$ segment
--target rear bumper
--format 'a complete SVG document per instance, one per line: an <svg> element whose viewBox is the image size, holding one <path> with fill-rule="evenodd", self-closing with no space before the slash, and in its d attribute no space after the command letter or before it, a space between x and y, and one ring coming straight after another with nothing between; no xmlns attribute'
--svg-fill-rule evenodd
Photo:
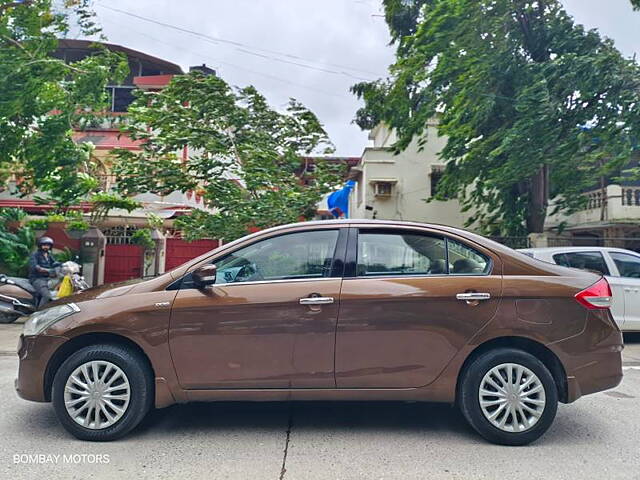
<svg viewBox="0 0 640 480"><path fill-rule="evenodd" d="M554 351L562 363L566 376L566 396L564 400L568 403L573 402L582 396L610 389L619 385L623 377L622 364L623 336L608 310L590 310L587 316L584 330L579 334L547 346Z"/></svg>
<svg viewBox="0 0 640 480"><path fill-rule="evenodd" d="M614 388L621 383L623 376L621 351L613 352L604 352L598 356L599 358L575 370L567 375L567 400L569 404L582 396Z"/></svg>

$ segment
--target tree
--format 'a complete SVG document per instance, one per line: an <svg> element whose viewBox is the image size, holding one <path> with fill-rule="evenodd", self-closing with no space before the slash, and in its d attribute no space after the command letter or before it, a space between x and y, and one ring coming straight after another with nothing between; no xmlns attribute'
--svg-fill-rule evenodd
<svg viewBox="0 0 640 480"><path fill-rule="evenodd" d="M640 0L631 0L632 6L633 4L634 9L640 9Z"/></svg>
<svg viewBox="0 0 640 480"><path fill-rule="evenodd" d="M233 89L221 78L192 72L187 75L176 76L166 88L158 92L141 92L129 108L130 124L122 130L128 135L143 142L142 153L120 150L115 152L118 158L113 171L118 175L118 188L125 194L148 192L166 195L174 191L194 191L201 195L210 211L196 210L178 222L188 238L217 237L229 240L244 235L250 226L264 228L314 216L320 197L340 183L340 167L320 163L311 174L306 175L309 185L304 185L300 175L304 165L301 157L324 148L328 154L331 145L317 117L295 100L290 101L284 114L269 107L265 98L252 87ZM181 157L185 148L190 150L189 159Z"/></svg>
<svg viewBox="0 0 640 480"><path fill-rule="evenodd" d="M125 77L128 67L124 57L104 49L97 50L96 54L79 61L67 63L51 56L58 44L57 38L65 35L74 24L87 36L99 32L89 8L89 0L67 0L64 7L54 7L51 0L0 1L0 180L4 182L12 173L20 178L20 189L24 194L38 190L45 193L62 207L72 204L96 188L98 184L91 174L91 149L89 145L76 144L73 140L73 128L93 112L104 110L107 98L105 87L109 81L117 81Z"/></svg>
<svg viewBox="0 0 640 480"><path fill-rule="evenodd" d="M439 199L459 197L465 210L473 211L469 224L478 223L484 232L512 235L543 231L549 198L553 199L556 210L569 212L583 205L582 192L595 184L595 179L602 175L619 173L629 160L640 124L640 68L635 61L624 58L609 40L574 23L557 0L497 0L490 2L473 0L384 0L387 17L398 18L398 11L403 5L413 13L405 16L403 25L389 24L398 51L388 79L354 85L351 90L365 100L365 107L358 111L356 121L365 130L383 121L398 132L397 150L404 150L414 138L421 147L426 143L426 122L434 117L439 120L438 134L449 139L441 155L447 166L437 194Z"/></svg>

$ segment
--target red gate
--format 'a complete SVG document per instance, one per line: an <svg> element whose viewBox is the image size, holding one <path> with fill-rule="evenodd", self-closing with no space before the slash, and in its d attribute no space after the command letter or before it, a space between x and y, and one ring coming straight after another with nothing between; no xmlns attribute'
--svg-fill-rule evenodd
<svg viewBox="0 0 640 480"><path fill-rule="evenodd" d="M212 250L218 247L219 243L218 240L213 240L207 239L188 242L180 238L168 238L166 242L166 255L165 270L168 271L188 261Z"/></svg>
<svg viewBox="0 0 640 480"><path fill-rule="evenodd" d="M142 247L137 245L119 244L107 244L105 251L105 268L104 283L118 282L141 277L142 273Z"/></svg>

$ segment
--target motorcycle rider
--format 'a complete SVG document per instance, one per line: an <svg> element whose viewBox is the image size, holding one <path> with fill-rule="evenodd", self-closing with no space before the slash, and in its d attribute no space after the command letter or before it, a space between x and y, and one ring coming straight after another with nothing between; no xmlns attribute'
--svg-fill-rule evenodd
<svg viewBox="0 0 640 480"><path fill-rule="evenodd" d="M54 242L50 237L42 236L37 241L37 251L32 254L29 260L29 280L36 291L38 301L37 306L40 307L51 300L50 292L48 286L48 279L55 276L55 267L61 265L59 261L58 263L51 252Z"/></svg>

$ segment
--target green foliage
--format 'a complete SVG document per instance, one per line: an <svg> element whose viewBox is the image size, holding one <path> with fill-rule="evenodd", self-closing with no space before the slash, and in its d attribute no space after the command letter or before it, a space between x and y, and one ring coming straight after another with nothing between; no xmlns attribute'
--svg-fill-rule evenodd
<svg viewBox="0 0 640 480"><path fill-rule="evenodd" d="M635 10L640 10L640 0L631 0L632 5Z"/></svg>
<svg viewBox="0 0 640 480"><path fill-rule="evenodd" d="M497 0L489 3L475 0L450 0L414 1L384 0L387 17L397 15L404 4L408 8L402 28L392 25L397 51L388 79L355 85L352 89L367 105L357 113L356 121L365 130L382 121L399 134L395 150L404 150L415 139L422 148L427 141L427 121L438 119L437 133L448 138L441 157L448 165L436 195L438 199L457 197L472 214L470 223L476 223L487 232L515 236L542 231L549 197L553 198L558 211L571 212L583 205L582 192L593 185L600 175L611 175L626 167L634 147L632 139L640 130L640 68L634 60L624 58L609 40L574 23L557 0ZM417 15L415 8L418 3L424 4Z"/></svg>
<svg viewBox="0 0 640 480"><path fill-rule="evenodd" d="M82 220L74 220L67 223L67 230L72 231L82 232L86 232L89 228L89 224L86 222Z"/></svg>
<svg viewBox="0 0 640 480"><path fill-rule="evenodd" d="M135 232L131 235L131 240L133 244L141 246L146 250L150 250L155 247L155 243L151 235L151 230L146 228L135 230Z"/></svg>
<svg viewBox="0 0 640 480"><path fill-rule="evenodd" d="M71 221L82 220L83 218L83 213L81 210L77 210L69 209L64 212L64 215L67 220L67 221Z"/></svg>
<svg viewBox="0 0 640 480"><path fill-rule="evenodd" d="M48 222L46 218L37 218L39 219L34 219L30 220L26 223L26 227L27 227L33 230L46 230L48 227Z"/></svg>
<svg viewBox="0 0 640 480"><path fill-rule="evenodd" d="M60 251L55 253L56 260L62 263L69 261L77 262L79 257L78 252L74 251L67 247L66 247Z"/></svg>
<svg viewBox="0 0 640 480"><path fill-rule="evenodd" d="M22 227L17 232L12 233L0 227L0 271L11 276L27 276L27 268L29 257L35 246L35 235L32 229L28 227Z"/></svg>
<svg viewBox="0 0 640 480"><path fill-rule="evenodd" d="M155 229L162 229L164 225L164 219L159 216L158 215L153 213L149 213L147 216L147 221L150 228Z"/></svg>
<svg viewBox="0 0 640 480"><path fill-rule="evenodd" d="M65 36L72 24L77 24L84 35L92 35L98 30L89 7L90 0L72 0L55 7L51 0L31 0L22 2L3 2L0 6L0 139L0 178L15 172L21 180L19 188L22 193L45 192L44 201L53 200L61 206L70 205L97 188L98 182L92 175L92 144L75 144L72 137L73 126L79 124L80 120L104 108L108 99L105 87L109 82L117 82L125 76L128 69L125 57L102 48L96 48L96 54L69 64L50 56L58 44L57 38Z"/></svg>
<svg viewBox="0 0 640 480"><path fill-rule="evenodd" d="M142 207L140 203L130 198L121 196L120 194L100 192L93 195L90 199L92 207L90 222L92 225L96 225L103 220L112 209L123 209L130 213L134 209Z"/></svg>
<svg viewBox="0 0 640 480"><path fill-rule="evenodd" d="M4 208L0 209L0 217L5 221L22 221L27 217L27 213L23 209L15 207L17 208Z"/></svg>
<svg viewBox="0 0 640 480"><path fill-rule="evenodd" d="M159 92L142 92L129 108L130 124L122 130L129 136L143 141L143 153L139 154L126 150L116 150L118 160L113 170L118 176L118 188L125 194L149 192L165 194L175 191L199 190L209 211L197 210L175 222L184 232L185 238L220 237L230 240L246 234L248 226L263 228L312 217L322 196L341 182L341 166L320 164L309 178L309 185L304 185L300 178L304 163L301 157L321 150L329 154L331 145L322 126L315 115L295 100L290 101L284 113L270 108L265 98L252 87L233 89L217 76L205 76L198 72L192 72L187 75L175 77L167 88ZM175 152L182 152L187 146L192 155L185 161Z"/></svg>
<svg viewBox="0 0 640 480"><path fill-rule="evenodd" d="M52 213L48 215L47 214L46 219L47 223L64 223L68 220L67 219L63 214L56 213Z"/></svg>

